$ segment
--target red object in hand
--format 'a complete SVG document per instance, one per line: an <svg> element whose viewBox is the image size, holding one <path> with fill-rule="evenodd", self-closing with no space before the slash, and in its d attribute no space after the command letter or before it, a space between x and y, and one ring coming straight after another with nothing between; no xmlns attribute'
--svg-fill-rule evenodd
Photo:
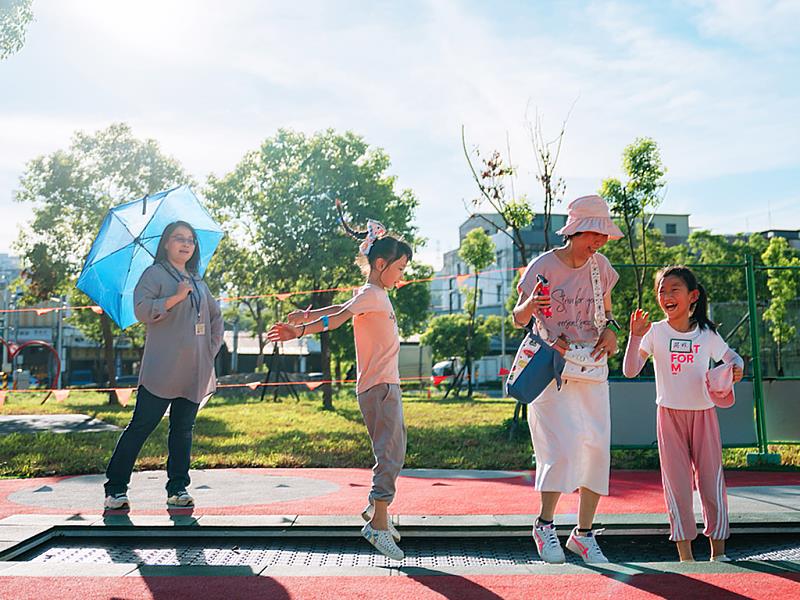
<svg viewBox="0 0 800 600"><path fill-rule="evenodd" d="M550 288L548 280L541 274L537 274L537 281L539 282L540 286L539 294L543 296L550 296ZM551 307L542 308L542 314L546 317L552 317L552 311Z"/></svg>

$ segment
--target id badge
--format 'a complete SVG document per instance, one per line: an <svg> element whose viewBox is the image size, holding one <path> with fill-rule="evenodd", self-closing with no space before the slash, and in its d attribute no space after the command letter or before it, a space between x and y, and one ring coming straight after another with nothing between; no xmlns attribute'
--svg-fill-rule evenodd
<svg viewBox="0 0 800 600"><path fill-rule="evenodd" d="M195 327L195 331L196 335L204 335L206 334L205 323L196 323Z"/></svg>

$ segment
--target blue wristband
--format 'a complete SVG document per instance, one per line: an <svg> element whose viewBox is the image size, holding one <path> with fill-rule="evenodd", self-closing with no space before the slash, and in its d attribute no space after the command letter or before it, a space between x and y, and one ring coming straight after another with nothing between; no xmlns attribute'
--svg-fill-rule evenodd
<svg viewBox="0 0 800 600"><path fill-rule="evenodd" d="M323 327L323 332L328 331L329 329L329 317L324 315L321 319Z"/></svg>

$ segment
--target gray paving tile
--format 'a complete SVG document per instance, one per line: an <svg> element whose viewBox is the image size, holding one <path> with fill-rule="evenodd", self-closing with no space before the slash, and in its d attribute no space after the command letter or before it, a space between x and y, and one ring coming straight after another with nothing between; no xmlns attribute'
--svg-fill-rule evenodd
<svg viewBox="0 0 800 600"><path fill-rule="evenodd" d="M161 576L189 576L193 577L218 576L254 576L259 574L261 567L241 566L188 565L168 565L164 566L146 565L139 565L137 569L129 573L128 576L140 576L144 577Z"/></svg>
<svg viewBox="0 0 800 600"><path fill-rule="evenodd" d="M102 519L102 515L75 513L77 514L63 514L59 515L53 514L19 514L8 517L0 521L0 526L7 525L90 525Z"/></svg>
<svg viewBox="0 0 800 600"><path fill-rule="evenodd" d="M243 515L239 516L217 515L203 515L198 518L198 523L200 527L273 527L278 528L291 526L297 520L297 515Z"/></svg>
<svg viewBox="0 0 800 600"><path fill-rule="evenodd" d="M24 540L44 532L52 528L50 525L0 525L0 541L19 541Z"/></svg>

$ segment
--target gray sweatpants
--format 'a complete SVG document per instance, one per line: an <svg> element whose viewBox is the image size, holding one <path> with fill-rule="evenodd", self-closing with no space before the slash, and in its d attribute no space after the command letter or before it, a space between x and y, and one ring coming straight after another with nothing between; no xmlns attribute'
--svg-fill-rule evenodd
<svg viewBox="0 0 800 600"><path fill-rule="evenodd" d="M396 490L396 480L404 464L406 449L407 437L403 413L401 389L398 384L378 384L357 395L359 405L372 442L372 447L376 462L373 468L372 488L370 494L370 502L377 500L391 502L394 498Z"/></svg>

